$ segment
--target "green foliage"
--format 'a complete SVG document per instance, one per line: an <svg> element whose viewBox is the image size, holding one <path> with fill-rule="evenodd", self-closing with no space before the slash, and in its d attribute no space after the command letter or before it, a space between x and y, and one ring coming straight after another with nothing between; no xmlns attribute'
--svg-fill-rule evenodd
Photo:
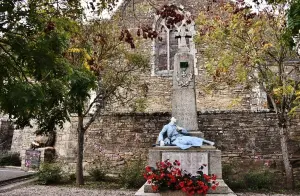
<svg viewBox="0 0 300 196"><path fill-rule="evenodd" d="M136 161L130 162L126 164L126 165L122 171L120 177L120 184L125 188L138 188L142 186L145 182L145 180L143 176L144 168L145 168L145 164L142 160L138 160Z"/></svg>
<svg viewBox="0 0 300 196"><path fill-rule="evenodd" d="M69 180L72 182L76 180L76 174L75 173L71 173L70 175L69 173Z"/></svg>
<svg viewBox="0 0 300 196"><path fill-rule="evenodd" d="M274 187L271 186L274 184L276 177L275 179L275 174L271 173L271 172L267 170L265 171L253 171L249 173L246 174L244 178L246 184L249 189L256 190L265 189L272 190Z"/></svg>
<svg viewBox="0 0 300 196"><path fill-rule="evenodd" d="M288 8L287 11L287 20L288 28L292 33L293 36L299 34L300 26L300 1L298 0L267 0L266 2L273 5L285 5L286 8ZM252 0L255 2L260 2L257 0ZM289 40L291 40L291 37L289 37Z"/></svg>
<svg viewBox="0 0 300 196"><path fill-rule="evenodd" d="M246 185L243 179L243 176L241 175L237 175L236 169L236 165L232 164L223 164L222 167L222 176L224 180L230 188L234 190L235 191L239 190L243 190L246 189Z"/></svg>
<svg viewBox="0 0 300 196"><path fill-rule="evenodd" d="M58 184L62 182L64 176L60 165L54 163L48 164L50 163L45 163L43 164L42 164L39 172L38 173L38 183L40 184L47 185L54 184Z"/></svg>
<svg viewBox="0 0 300 196"><path fill-rule="evenodd" d="M70 89L68 93L70 109L72 111L77 111L75 112L81 115L84 109L84 105L87 100L89 96L89 91L96 88L96 78L93 73L87 70L83 70L85 69L83 67L82 70L74 70L74 71L70 76L70 80L69 78L70 84Z"/></svg>
<svg viewBox="0 0 300 196"><path fill-rule="evenodd" d="M106 176L106 170L104 168L100 167L95 167L97 168L93 168L88 171L89 175L91 176L94 181L104 181Z"/></svg>
<svg viewBox="0 0 300 196"><path fill-rule="evenodd" d="M18 153L5 152L1 152L0 157L0 166L21 166L20 154Z"/></svg>
<svg viewBox="0 0 300 196"><path fill-rule="evenodd" d="M79 25L73 20L69 18L58 14L54 6L49 3L44 5L44 1L32 1L4 0L1 4L4 12L3 16L3 25L0 29L1 34L0 41L0 86L1 90L0 95L0 108L1 112L8 114L16 120L15 123L21 127L30 125L30 120L35 118L39 124L41 131L52 131L58 123L61 127L63 122L68 119L65 98L68 92L68 80L69 76L72 72L73 66L65 57L65 52L70 47L71 39L79 32ZM7 5L14 6L11 8Z"/></svg>
<svg viewBox="0 0 300 196"><path fill-rule="evenodd" d="M118 26L109 21L95 21L83 26L80 2L67 0L57 1L32 0L28 1L14 0L3 0L0 4L0 15L1 19L0 32L0 113L8 114L20 128L31 126L30 122L35 119L39 129L39 133L54 131L58 126L62 127L64 122L69 120L69 114L76 112L82 126L78 127L81 133L85 132L103 109L105 104L113 101L126 100L131 85L136 81L137 76L132 73L148 66L148 60L138 52L131 52L114 36L120 33ZM101 0L97 5L99 10L113 7L117 1L113 0ZM86 105L91 90L96 90L98 94L92 105ZM97 110L86 124L82 120L88 115L92 106L97 106ZM82 179L82 170L79 175Z"/></svg>
<svg viewBox="0 0 300 196"><path fill-rule="evenodd" d="M299 34L300 26L300 0L294 0L296 1L292 1L289 8L287 16L288 16L288 23L289 27L292 31L293 35L295 35Z"/></svg>
<svg viewBox="0 0 300 196"><path fill-rule="evenodd" d="M237 164L234 163L229 165L228 164L224 164L222 170L223 177L224 181L228 184L229 187L235 191L248 190L278 190L283 185L283 181L281 184L278 184L278 181L282 181L282 175L281 177L275 174L271 169L256 165L252 163L247 163L247 166L242 164L243 163ZM243 169L245 167L248 169Z"/></svg>
<svg viewBox="0 0 300 196"><path fill-rule="evenodd" d="M146 110L147 106L147 99L145 98L138 98L134 100L134 103L132 107L133 109L133 111L138 112L144 112Z"/></svg>
<svg viewBox="0 0 300 196"><path fill-rule="evenodd" d="M288 114L293 114L300 105L299 96L300 83L295 76L300 74L299 70L285 63L290 59L296 57L296 53L287 41L291 38L291 32L287 26L284 6L275 6L256 14L251 12L251 9L237 6L233 4L223 4L212 11L215 13L208 13L204 12L200 13L197 22L199 26L199 35L196 39L196 43L201 47L205 46L204 54L207 60L205 65L215 84L225 83L228 85L233 86L242 84L251 87L258 85L266 92L271 104L276 112L282 114L280 121L284 122L283 118L289 118Z"/></svg>

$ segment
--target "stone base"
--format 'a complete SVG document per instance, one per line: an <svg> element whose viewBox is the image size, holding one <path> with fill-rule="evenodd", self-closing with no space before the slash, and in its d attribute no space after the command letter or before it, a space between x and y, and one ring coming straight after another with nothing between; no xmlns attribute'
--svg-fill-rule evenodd
<svg viewBox="0 0 300 196"><path fill-rule="evenodd" d="M196 172L201 165L208 165L202 171L206 174L210 175L214 173L217 177L217 182L219 182L219 185L215 191L211 190L205 195L220 196L237 196L233 192L222 179L221 153L221 151L217 149L213 146L204 145L200 147L193 147L186 150L182 150L176 146L155 147L149 150L149 154L148 165L152 167L156 168L156 162L164 161L168 159L172 162L178 159L181 163L181 169L185 170L189 172L193 175L197 175ZM146 183L145 185L141 187L135 195L138 196L142 196L146 195L153 196L185 196L186 193L179 191L169 191L158 193L154 193L150 184Z"/></svg>
<svg viewBox="0 0 300 196"><path fill-rule="evenodd" d="M216 189L217 190L210 190L209 189L208 194L225 194L232 193L232 191L223 180L218 179L216 182L220 183L219 184ZM152 188L152 185L146 182L143 187L144 187L144 193L155 193ZM168 191L171 192L183 192L181 191Z"/></svg>
<svg viewBox="0 0 300 196"><path fill-rule="evenodd" d="M209 190L208 193L213 194L226 194L230 192L231 190L223 180L217 180L216 182L220 183L219 184L219 186L217 186L216 190ZM155 193L152 189L152 185L146 182L144 185L144 192L147 193Z"/></svg>
<svg viewBox="0 0 300 196"><path fill-rule="evenodd" d="M155 147L150 149L149 152L148 165L156 168L156 163L162 161L165 159L170 159L170 161L179 160L181 163L181 168L195 175L197 170L201 165L205 164L209 167L204 168L203 172L207 174L215 174L218 179L222 179L221 155L221 151L212 146L204 145L200 147L192 147L186 150L183 150L176 146L171 146Z"/></svg>
<svg viewBox="0 0 300 196"><path fill-rule="evenodd" d="M145 190L147 185L145 183L135 194L135 196L186 196L187 194L182 191L169 191L157 193L149 192L151 193L145 192ZM207 195L206 193L206 196L238 196L223 182L226 186L227 192L225 193L218 193L214 191L209 191ZM221 190L224 190L225 188L226 187L222 186ZM202 196L204 195L195 194L195 196Z"/></svg>

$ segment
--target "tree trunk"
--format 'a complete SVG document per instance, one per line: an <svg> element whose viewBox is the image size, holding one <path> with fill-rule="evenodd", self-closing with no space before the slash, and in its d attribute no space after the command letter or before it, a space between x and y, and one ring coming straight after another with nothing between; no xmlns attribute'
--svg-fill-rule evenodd
<svg viewBox="0 0 300 196"><path fill-rule="evenodd" d="M280 135L281 147L283 160L286 176L286 187L289 189L293 189L294 187L293 171L292 168L291 163L290 165L289 154L287 144L287 129L285 125L283 127L281 124L280 129Z"/></svg>
<svg viewBox="0 0 300 196"><path fill-rule="evenodd" d="M77 142L77 155L76 172L76 185L82 185L84 184L83 171L83 164L82 166L83 160L84 136L83 121L83 117L78 116L78 125L77 129L78 135Z"/></svg>

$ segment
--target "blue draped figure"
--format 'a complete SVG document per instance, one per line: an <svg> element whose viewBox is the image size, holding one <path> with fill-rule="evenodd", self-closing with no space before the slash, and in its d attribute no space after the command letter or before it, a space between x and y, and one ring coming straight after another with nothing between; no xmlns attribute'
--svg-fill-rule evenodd
<svg viewBox="0 0 300 196"><path fill-rule="evenodd" d="M160 144L160 146L167 145L175 145L182 149L187 149L193 146L198 147L203 145L203 143L206 143L210 145L214 145L214 142L209 141L202 138L188 136L188 132L187 130L176 125L176 119L172 116L170 123L164 126L160 133L159 134L158 141ZM166 136L165 138L163 137Z"/></svg>

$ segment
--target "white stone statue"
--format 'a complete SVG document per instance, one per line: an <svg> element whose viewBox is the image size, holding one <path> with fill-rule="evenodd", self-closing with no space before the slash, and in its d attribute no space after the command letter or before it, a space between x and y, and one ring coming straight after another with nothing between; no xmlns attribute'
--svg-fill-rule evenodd
<svg viewBox="0 0 300 196"><path fill-rule="evenodd" d="M213 146L214 142L206 140L205 139L191 136L188 136L188 131L184 128L180 127L176 125L176 118L172 117L169 124L165 125L159 134L158 141L160 145L160 146L169 145L175 145L181 148L182 149L186 149L191 147L194 146L198 147L203 145L203 143L206 143ZM165 138L163 137L166 136Z"/></svg>

